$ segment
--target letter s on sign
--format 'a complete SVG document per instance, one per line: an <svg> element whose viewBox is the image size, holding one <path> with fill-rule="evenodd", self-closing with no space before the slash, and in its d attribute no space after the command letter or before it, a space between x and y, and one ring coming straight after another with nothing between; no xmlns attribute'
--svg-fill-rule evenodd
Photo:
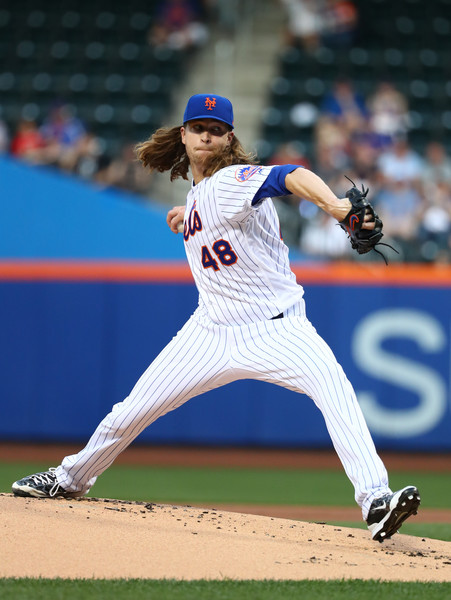
<svg viewBox="0 0 451 600"><path fill-rule="evenodd" d="M446 386L440 374L426 366L383 349L382 342L386 339L395 337L412 338L425 353L437 353L446 346L446 336L440 323L428 313L409 309L388 309L372 313L360 322L355 331L352 349L354 360L361 370L374 377L410 391L420 396L417 407L406 409L392 409L380 405L375 394L371 392L358 392L359 401L369 427L376 433L388 437L410 437L427 433L437 425L446 411Z"/></svg>

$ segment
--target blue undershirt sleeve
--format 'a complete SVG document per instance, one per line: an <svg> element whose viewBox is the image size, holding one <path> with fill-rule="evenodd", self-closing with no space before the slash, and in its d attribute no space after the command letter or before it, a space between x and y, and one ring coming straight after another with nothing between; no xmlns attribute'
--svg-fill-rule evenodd
<svg viewBox="0 0 451 600"><path fill-rule="evenodd" d="M292 165L288 164L286 165L276 166L272 168L270 173L265 181L255 195L252 201L252 206L257 205L263 198L290 195L291 193L285 186L285 176L298 168L304 168L299 165Z"/></svg>

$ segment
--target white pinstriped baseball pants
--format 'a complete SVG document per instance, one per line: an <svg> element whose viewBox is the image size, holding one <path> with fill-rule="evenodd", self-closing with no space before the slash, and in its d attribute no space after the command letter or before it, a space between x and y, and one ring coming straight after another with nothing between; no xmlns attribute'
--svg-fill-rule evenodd
<svg viewBox="0 0 451 600"><path fill-rule="evenodd" d="M77 454L66 457L56 471L59 483L65 488L74 492L87 493L99 475L109 467L117 456L147 427L159 417L177 408L191 398L228 383L241 379L255 379L276 384L311 397L322 413L334 447L355 490L355 497L365 519L373 499L389 491L387 471L377 453L352 387L329 347L317 333L305 316L303 299L299 304L285 312L284 318L234 326L223 326L212 323L202 309L198 309L178 333L149 366L126 399L115 405L110 413L101 421L85 448Z"/></svg>

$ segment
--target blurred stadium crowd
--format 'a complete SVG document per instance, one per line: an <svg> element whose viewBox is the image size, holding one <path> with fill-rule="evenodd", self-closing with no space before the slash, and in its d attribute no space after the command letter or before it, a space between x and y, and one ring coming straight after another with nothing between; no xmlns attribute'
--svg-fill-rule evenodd
<svg viewBox="0 0 451 600"><path fill-rule="evenodd" d="M451 1L431 0L425 22L425 2L376 0L360 3L349 0L266 0L279 4L285 15L278 72L268 84L268 101L257 146L263 164L295 163L315 170L338 195L343 195L350 185L343 175L370 188L370 197L384 222L385 237L400 253L390 253L390 261L451 263L451 111L451 74L446 56L451 36ZM237 0L130 0L127 8L102 0L87 3L7 1L0 6L0 151L30 163L56 167L102 186L114 186L148 197L153 180L134 159L133 146L164 122L172 107L172 92L189 73L190 57L201 51L213 34L233 37L241 7ZM303 255L323 259L354 259L348 241L332 220L303 199L288 197L276 201L286 244ZM431 29L429 39L418 39L418 25Z"/></svg>
<svg viewBox="0 0 451 600"><path fill-rule="evenodd" d="M314 119L312 153L306 154L303 142L291 141L280 144L269 158L269 164L292 163L307 166L320 175L339 196L343 197L351 185L346 177L370 189L370 198L383 222L385 237L400 252L397 256L390 252L390 261L451 263L451 159L444 144L436 139L425 144L423 151L416 151L409 142L409 115L407 98L386 80L377 84L372 94L366 98L357 93L349 80L339 79L325 96ZM310 203L298 198L287 196L276 201L285 241L291 248L297 248L307 256L311 255L331 259L347 259L353 257L349 244L333 219Z"/></svg>

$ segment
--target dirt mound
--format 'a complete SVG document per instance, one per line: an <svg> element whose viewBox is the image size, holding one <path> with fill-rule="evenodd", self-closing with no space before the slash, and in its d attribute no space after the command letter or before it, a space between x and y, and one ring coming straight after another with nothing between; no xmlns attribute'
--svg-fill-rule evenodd
<svg viewBox="0 0 451 600"><path fill-rule="evenodd" d="M0 555L0 577L90 578L263 579L324 579L347 578L417 581L451 581L451 543L399 534L382 544L372 542L367 531L284 519L183 506L177 506L88 498L75 500L18 498L8 494L0 494Z"/></svg>

